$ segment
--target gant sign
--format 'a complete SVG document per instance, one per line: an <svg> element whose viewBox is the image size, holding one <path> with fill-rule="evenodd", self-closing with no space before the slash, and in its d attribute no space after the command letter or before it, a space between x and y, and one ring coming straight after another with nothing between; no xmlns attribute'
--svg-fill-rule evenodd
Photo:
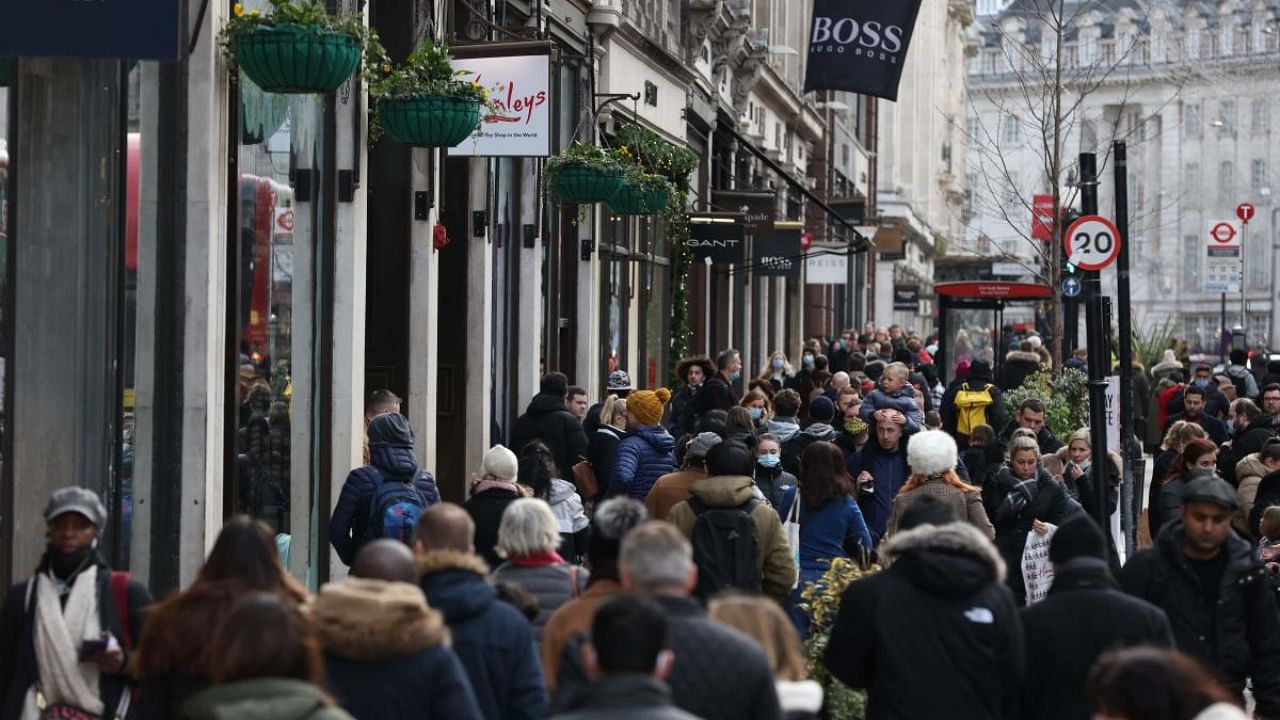
<svg viewBox="0 0 1280 720"><path fill-rule="evenodd" d="M804 91L831 89L851 91L896 100L902 70L921 0L815 0Z"/></svg>

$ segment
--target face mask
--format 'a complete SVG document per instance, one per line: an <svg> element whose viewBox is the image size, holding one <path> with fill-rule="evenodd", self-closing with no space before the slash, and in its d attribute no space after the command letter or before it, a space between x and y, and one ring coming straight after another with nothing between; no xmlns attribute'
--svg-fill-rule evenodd
<svg viewBox="0 0 1280 720"><path fill-rule="evenodd" d="M1090 470L1091 464L1091 459L1089 460L1085 460L1080 463L1079 466L1082 472L1086 473Z"/></svg>
<svg viewBox="0 0 1280 720"><path fill-rule="evenodd" d="M739 380L741 376L741 370L733 370L730 376L731 381L735 381L735 382Z"/></svg>
<svg viewBox="0 0 1280 720"><path fill-rule="evenodd" d="M777 467L780 463L780 455L769 454L767 455L762 455L757 458L758 463L763 467L771 469Z"/></svg>
<svg viewBox="0 0 1280 720"><path fill-rule="evenodd" d="M774 358L772 362L772 367L775 369L782 369L784 366L784 362L782 358Z"/></svg>
<svg viewBox="0 0 1280 720"><path fill-rule="evenodd" d="M847 433L852 436L860 435L867 432L868 428L867 424L861 420L849 420L844 423L844 428Z"/></svg>
<svg viewBox="0 0 1280 720"><path fill-rule="evenodd" d="M808 368L812 368L814 365L814 356L807 354L803 356L802 363L804 367Z"/></svg>
<svg viewBox="0 0 1280 720"><path fill-rule="evenodd" d="M764 414L764 408L754 408L749 408L750 414L754 420L758 420L762 418Z"/></svg>
<svg viewBox="0 0 1280 720"><path fill-rule="evenodd" d="M1194 380L1194 385L1200 388L1208 388L1210 384L1210 379L1198 378Z"/></svg>
<svg viewBox="0 0 1280 720"><path fill-rule="evenodd" d="M1226 423L1226 430L1229 435L1234 434L1235 430L1235 426L1234 421L1228 420Z"/></svg>

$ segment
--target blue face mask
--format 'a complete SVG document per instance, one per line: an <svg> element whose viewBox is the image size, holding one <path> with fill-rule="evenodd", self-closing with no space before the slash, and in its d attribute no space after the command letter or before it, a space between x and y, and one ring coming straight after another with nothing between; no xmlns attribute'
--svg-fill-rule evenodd
<svg viewBox="0 0 1280 720"><path fill-rule="evenodd" d="M1228 420L1226 423L1226 430L1229 436L1235 434L1235 425L1233 420Z"/></svg>
<svg viewBox="0 0 1280 720"><path fill-rule="evenodd" d="M772 367L775 369L782 369L784 366L784 360L781 358L774 358L772 362Z"/></svg>
<svg viewBox="0 0 1280 720"><path fill-rule="evenodd" d="M748 409L751 416L754 420L758 420L762 418L764 414L764 408L753 407Z"/></svg>
<svg viewBox="0 0 1280 720"><path fill-rule="evenodd" d="M814 356L807 354L803 356L802 363L806 368L810 368L814 366Z"/></svg>
<svg viewBox="0 0 1280 720"><path fill-rule="evenodd" d="M771 469L777 467L780 463L781 460L780 455L773 454L764 455L758 456L757 461L762 467Z"/></svg>
<svg viewBox="0 0 1280 720"><path fill-rule="evenodd" d="M1210 384L1210 379L1198 378L1194 380L1194 385L1200 388L1208 388Z"/></svg>
<svg viewBox="0 0 1280 720"><path fill-rule="evenodd" d="M741 370L734 370L731 374L730 379L735 382L740 379L741 375Z"/></svg>

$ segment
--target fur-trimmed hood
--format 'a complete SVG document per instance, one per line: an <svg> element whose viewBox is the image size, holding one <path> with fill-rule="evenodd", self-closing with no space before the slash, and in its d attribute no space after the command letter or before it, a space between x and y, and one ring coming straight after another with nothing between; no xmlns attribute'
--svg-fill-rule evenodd
<svg viewBox="0 0 1280 720"><path fill-rule="evenodd" d="M467 570L486 577L490 574L490 569L484 559L474 554L448 550L440 550L418 555L417 560L420 575L427 575L446 570Z"/></svg>
<svg viewBox="0 0 1280 720"><path fill-rule="evenodd" d="M421 589L412 584L351 577L342 581L326 585L320 589L310 613L324 649L334 655L356 661L376 661L399 657L447 642L447 631L440 613L428 607Z"/></svg>
<svg viewBox="0 0 1280 720"><path fill-rule="evenodd" d="M1017 351L1011 351L1006 355L1005 360L1006 364L1014 362L1025 362L1040 366L1042 358L1037 352Z"/></svg>
<svg viewBox="0 0 1280 720"><path fill-rule="evenodd" d="M996 547L979 529L966 522L953 522L943 525L922 525L894 535L881 546L879 552L881 559L922 589L932 594L947 597L962 598L969 597L989 584L1005 582L1007 568Z"/></svg>
<svg viewBox="0 0 1280 720"><path fill-rule="evenodd" d="M1173 351L1167 349L1163 354L1162 360L1152 366L1150 371L1153 378L1158 379L1183 369L1183 365L1177 358Z"/></svg>

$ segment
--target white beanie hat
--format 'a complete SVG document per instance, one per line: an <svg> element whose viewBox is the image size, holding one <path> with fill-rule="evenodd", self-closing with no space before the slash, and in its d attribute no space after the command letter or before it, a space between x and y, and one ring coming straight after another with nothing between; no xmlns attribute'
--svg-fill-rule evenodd
<svg viewBox="0 0 1280 720"><path fill-rule="evenodd" d="M945 432L938 430L920 432L911 437L907 450L907 459L912 473L927 476L937 475L949 470L954 470L957 463L957 447L953 438Z"/></svg>
<svg viewBox="0 0 1280 720"><path fill-rule="evenodd" d="M503 445L499 444L489 449L483 456L479 472L480 477L490 476L502 480L514 480L518 474L518 461L516 455Z"/></svg>

